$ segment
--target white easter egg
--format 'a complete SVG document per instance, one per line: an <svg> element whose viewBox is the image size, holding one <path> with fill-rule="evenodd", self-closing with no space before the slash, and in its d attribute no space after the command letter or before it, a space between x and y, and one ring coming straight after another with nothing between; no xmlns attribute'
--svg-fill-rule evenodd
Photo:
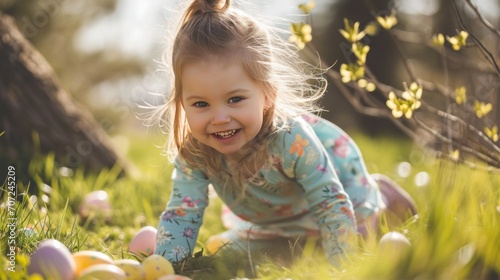
<svg viewBox="0 0 500 280"><path fill-rule="evenodd" d="M78 280L97 280L95 279L104 280L125 280L126 276L125 272L120 268L114 265L110 264L97 264L87 268L82 271Z"/></svg>
<svg viewBox="0 0 500 280"><path fill-rule="evenodd" d="M139 261L130 259L123 259L119 260L115 260L113 264L120 268L125 272L126 276L125 280L140 280L145 279L145 271L143 267Z"/></svg>
<svg viewBox="0 0 500 280"><path fill-rule="evenodd" d="M101 252L88 250L86 251L82 251L73 253L73 259L75 260L76 266L76 275L80 275L83 270L91 266L99 264L113 264L113 260L107 255Z"/></svg>
<svg viewBox="0 0 500 280"><path fill-rule="evenodd" d="M159 255L154 254L143 260L142 265L144 267L146 274L146 280L154 280L160 277L168 275L175 274L172 264L164 257Z"/></svg>
<svg viewBox="0 0 500 280"><path fill-rule="evenodd" d="M37 273L41 275L46 279L74 280L76 276L76 264L70 252L66 246L57 240L53 239L47 239L42 242L31 256L30 259L30 263L28 266L28 274L33 274Z"/></svg>
<svg viewBox="0 0 500 280"><path fill-rule="evenodd" d="M156 239L157 229L151 226L147 226L140 229L135 235L130 242L128 250L132 253L139 256L149 256L153 254L155 250L156 244Z"/></svg>
<svg viewBox="0 0 500 280"><path fill-rule="evenodd" d="M408 239L402 234L398 232L389 232L383 235L383 236L380 240L378 250L380 254L389 255L393 257L399 257L409 249L411 245Z"/></svg>

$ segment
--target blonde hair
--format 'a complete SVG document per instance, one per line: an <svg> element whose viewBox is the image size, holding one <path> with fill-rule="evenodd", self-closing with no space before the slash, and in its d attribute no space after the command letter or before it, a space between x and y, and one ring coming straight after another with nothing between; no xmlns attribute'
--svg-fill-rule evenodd
<svg viewBox="0 0 500 280"><path fill-rule="evenodd" d="M174 79L173 88L166 104L160 113L164 118L169 138L166 147L166 151L172 161L177 155L192 168L199 168L210 174L226 174L240 182L252 176L267 159L268 155L267 149L279 130L286 128L290 119L307 113L321 111L316 102L323 94L326 87L326 81L323 76L311 70L318 69L300 60L296 48L279 37L278 32L271 27L262 24L254 18L231 6L231 0L194 0L189 5L183 16L173 44L170 64ZM224 157L214 149L199 142L191 135L182 106L182 69L188 63L214 57L221 59L237 57L241 59L244 71L263 88L266 95L266 101L269 106L264 112L263 125L259 133L251 142L246 144L242 151L243 157L238 163L238 170L229 171L224 163ZM169 57L164 55L164 61L168 61Z"/></svg>

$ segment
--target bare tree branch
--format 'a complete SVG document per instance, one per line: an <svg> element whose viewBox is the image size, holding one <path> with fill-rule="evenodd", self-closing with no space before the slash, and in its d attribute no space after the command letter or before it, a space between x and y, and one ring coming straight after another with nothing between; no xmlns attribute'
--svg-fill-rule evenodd
<svg viewBox="0 0 500 280"><path fill-rule="evenodd" d="M474 12L478 17L479 19L483 24L483 25L496 35L496 36L500 38L500 30L496 29L480 12L478 8L475 6L473 4L470 0L465 0L465 1L468 5Z"/></svg>
<svg viewBox="0 0 500 280"><path fill-rule="evenodd" d="M468 28L465 24L456 4L455 1L451 1L452 3L453 8L458 20L459 20L459 24L462 29L468 32L471 37L474 41L479 47L479 49L484 56L487 61L496 69L498 75L500 76L500 68L496 62L495 58L492 54L484 45Z"/></svg>

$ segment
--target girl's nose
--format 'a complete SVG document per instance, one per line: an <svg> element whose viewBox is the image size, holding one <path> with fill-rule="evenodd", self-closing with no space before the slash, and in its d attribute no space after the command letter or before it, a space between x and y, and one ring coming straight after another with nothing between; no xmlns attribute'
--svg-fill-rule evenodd
<svg viewBox="0 0 500 280"><path fill-rule="evenodd" d="M231 119L228 113L223 109L217 109L219 110L215 110L213 116L212 114L211 124L215 125L224 124L230 122Z"/></svg>

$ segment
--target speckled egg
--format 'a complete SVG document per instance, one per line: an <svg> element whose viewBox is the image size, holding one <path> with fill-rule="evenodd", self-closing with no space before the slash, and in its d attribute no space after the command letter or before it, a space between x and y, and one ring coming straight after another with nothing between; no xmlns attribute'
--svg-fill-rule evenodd
<svg viewBox="0 0 500 280"><path fill-rule="evenodd" d="M31 256L30 259L30 263L28 267L28 274L32 274L37 273L41 275L46 279L53 279L72 280L76 278L76 264L70 252L66 246L57 240L53 239L47 239L42 242Z"/></svg>
<svg viewBox="0 0 500 280"><path fill-rule="evenodd" d="M146 274L146 280L154 280L162 276L170 275L175 273L172 264L166 259L162 256L154 254L150 256L143 260L142 265L144 267Z"/></svg>
<svg viewBox="0 0 500 280"><path fill-rule="evenodd" d="M156 279L158 280L193 280L190 278L185 276L179 275L173 274L175 275L171 275L163 276L159 278Z"/></svg>
<svg viewBox="0 0 500 280"><path fill-rule="evenodd" d="M94 191L87 194L84 198L80 206L79 211L80 215L85 218L91 215L95 215L102 216L106 218L110 218L112 209L108 194L105 190L99 190L98 191Z"/></svg>
<svg viewBox="0 0 500 280"><path fill-rule="evenodd" d="M82 271L78 280L97 280L95 279L104 280L125 280L126 276L125 272L120 268L114 265L110 264L97 264L87 268Z"/></svg>
<svg viewBox="0 0 500 280"><path fill-rule="evenodd" d="M126 276L125 280L140 280L145 279L145 271L143 267L139 261L130 259L124 259L120 260L115 260L113 264L120 268L125 272Z"/></svg>
<svg viewBox="0 0 500 280"><path fill-rule="evenodd" d="M76 271L77 275L80 275L82 271L83 270L91 266L98 264L113 264L113 260L107 255L101 252L95 251L79 251L81 252L77 252L73 253L73 259L75 260L76 266Z"/></svg>
<svg viewBox="0 0 500 280"><path fill-rule="evenodd" d="M150 226L145 226L138 231L135 235L130 242L128 250L132 253L139 256L149 256L153 254L155 249L156 244L156 240L157 228Z"/></svg>

